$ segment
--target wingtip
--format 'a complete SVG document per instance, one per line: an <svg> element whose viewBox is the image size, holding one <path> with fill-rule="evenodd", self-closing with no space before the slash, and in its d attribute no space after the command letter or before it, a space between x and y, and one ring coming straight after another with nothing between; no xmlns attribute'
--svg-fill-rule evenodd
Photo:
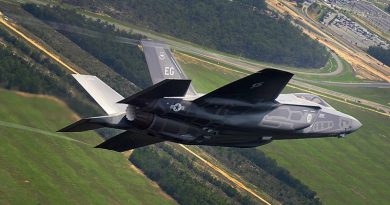
<svg viewBox="0 0 390 205"><path fill-rule="evenodd" d="M57 133L62 132L67 132L65 128L67 127L63 128L61 128L61 129L56 131Z"/></svg>
<svg viewBox="0 0 390 205"><path fill-rule="evenodd" d="M126 98L124 99L123 99L117 102L117 103L122 104L127 104L127 102Z"/></svg>
<svg viewBox="0 0 390 205"><path fill-rule="evenodd" d="M272 68L266 68L257 72L261 73L268 72L273 72L287 74L291 76L291 77L295 74L293 73L288 71Z"/></svg>

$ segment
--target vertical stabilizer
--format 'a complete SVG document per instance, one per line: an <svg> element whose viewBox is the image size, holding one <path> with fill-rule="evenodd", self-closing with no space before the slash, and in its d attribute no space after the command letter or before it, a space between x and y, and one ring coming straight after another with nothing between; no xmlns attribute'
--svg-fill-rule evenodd
<svg viewBox="0 0 390 205"><path fill-rule="evenodd" d="M154 41L148 40L141 40L141 45L142 45L146 60L153 84L156 84L166 79L184 79L184 80L188 79L181 67L172 54L169 47L165 43L161 42ZM187 95L193 96L197 95L195 89L190 85L187 91Z"/></svg>

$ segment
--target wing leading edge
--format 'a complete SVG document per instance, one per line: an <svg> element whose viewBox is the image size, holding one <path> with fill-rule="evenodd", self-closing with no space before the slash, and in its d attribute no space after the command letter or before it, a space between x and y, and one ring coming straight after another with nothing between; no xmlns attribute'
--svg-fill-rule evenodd
<svg viewBox="0 0 390 205"><path fill-rule="evenodd" d="M274 69L265 69L258 72L224 86L209 93L193 101L198 104L212 103L212 99L228 99L241 101L253 104L261 102L273 102L278 96L283 89L292 77L293 75L292 73L278 70Z"/></svg>
<svg viewBox="0 0 390 205"><path fill-rule="evenodd" d="M78 82L90 95L102 108L106 113L110 115L118 113L125 112L127 106L122 104L118 104L117 102L124 99L123 97L110 87L98 78L96 76L76 74L71 74Z"/></svg>

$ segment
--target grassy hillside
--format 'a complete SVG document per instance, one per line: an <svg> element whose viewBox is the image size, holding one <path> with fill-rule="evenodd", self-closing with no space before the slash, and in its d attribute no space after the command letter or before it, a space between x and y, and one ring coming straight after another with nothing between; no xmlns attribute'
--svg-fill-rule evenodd
<svg viewBox="0 0 390 205"><path fill-rule="evenodd" d="M177 202L184 205L213 205L217 204L232 205L247 205L264 204L247 192L243 192L220 176L211 169L198 161L186 151L183 152L179 145L175 143L161 143L154 146L149 146L134 150L133 154L131 155L130 160L135 165L144 171L147 176L158 183L162 189L166 191L170 196L174 197Z"/></svg>
<svg viewBox="0 0 390 205"><path fill-rule="evenodd" d="M273 143L257 148L278 161L278 164L289 170L291 174L307 185L313 190L317 192L322 202L326 204L387 204L390 199L390 179L388 173L390 170L390 161L387 159L390 153L390 144L389 140L390 126L390 122L389 118L367 111L327 99L326 100L335 108L355 117L363 123L363 127L357 132L350 135L345 139L330 138L324 139L293 140L287 141L274 141ZM239 77L236 72L219 69L197 62L189 62L182 61L180 62L188 76L193 79L195 87L201 92L207 92L231 81L231 79L238 79ZM285 92L302 92L295 90L289 89L285 89ZM213 77L203 78L206 74Z"/></svg>
<svg viewBox="0 0 390 205"><path fill-rule="evenodd" d="M30 37L43 45L45 45L48 50L62 57L63 61L75 68L75 69L81 73L86 74L96 75L119 93L125 96L129 96L139 89L139 88L122 76L84 50L60 33L58 32L50 26L38 20L34 16L27 12L18 4L12 4L8 2L0 1L1 10L8 15L20 25L23 32L28 33ZM30 53L23 52L26 56L30 56ZM19 44L24 44L22 40ZM77 109L72 107L73 111ZM48 57L40 57L44 59ZM28 22L24 19L30 20ZM31 49L36 51L36 49Z"/></svg>
<svg viewBox="0 0 390 205"><path fill-rule="evenodd" d="M152 185L148 179L129 168L129 163L121 154L95 149L91 147L102 140L93 132L67 135L81 142L72 141L63 134L55 134L54 131L74 121L74 114L65 106L46 97L24 96L8 91L0 90L0 137L2 141L0 145L0 204L176 204L172 201L164 197L156 187Z"/></svg>
<svg viewBox="0 0 390 205"><path fill-rule="evenodd" d="M40 6L33 4L24 4L22 7L37 18L52 25L68 25L77 26L72 29L64 30L61 26L56 28L58 31L97 59L111 68L116 72L139 87L146 87L150 85L151 81L144 56L143 52L136 46L117 42L115 41L118 36L133 39L141 39L146 37L135 34L118 30L112 25L104 22L96 21L86 18L74 10L64 9L60 7ZM45 34L34 27L27 25L27 27L37 35L41 37L45 36ZM80 34L81 27L83 29L89 29L88 32L83 32Z"/></svg>

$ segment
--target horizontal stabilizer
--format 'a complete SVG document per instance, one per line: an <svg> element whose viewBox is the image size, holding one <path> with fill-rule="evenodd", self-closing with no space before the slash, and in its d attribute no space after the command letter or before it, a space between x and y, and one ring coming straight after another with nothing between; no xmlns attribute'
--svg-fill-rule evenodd
<svg viewBox="0 0 390 205"><path fill-rule="evenodd" d="M111 127L121 129L126 129L131 127L130 123L126 120L126 115L124 114L120 114L118 115L106 116L94 117L82 119L58 131L59 132L80 132L85 131L92 130L104 127Z"/></svg>
<svg viewBox="0 0 390 205"><path fill-rule="evenodd" d="M76 74L71 75L77 80L80 84L90 95L102 108L109 115L126 111L127 106L122 104L118 104L116 103L124 98L110 87L98 78L96 76Z"/></svg>
<svg viewBox="0 0 390 205"><path fill-rule="evenodd" d="M164 141L164 140L158 137L154 137L144 134L136 133L131 131L127 131L122 133L107 140L101 144L98 145L94 148L99 148L116 151L119 152L123 152L128 150L137 148L157 143Z"/></svg>
<svg viewBox="0 0 390 205"><path fill-rule="evenodd" d="M87 118L86 119L82 119L66 127L61 129L62 130L58 130L58 132L79 132L91 130L97 129L103 127L102 125L92 122L91 123L91 119Z"/></svg>
<svg viewBox="0 0 390 205"><path fill-rule="evenodd" d="M119 103L129 104L138 106L142 106L147 102L151 100L156 99L167 97L181 97L185 95L189 86L191 82L191 80L172 79L166 79L154 85L135 94L125 99L118 102Z"/></svg>

